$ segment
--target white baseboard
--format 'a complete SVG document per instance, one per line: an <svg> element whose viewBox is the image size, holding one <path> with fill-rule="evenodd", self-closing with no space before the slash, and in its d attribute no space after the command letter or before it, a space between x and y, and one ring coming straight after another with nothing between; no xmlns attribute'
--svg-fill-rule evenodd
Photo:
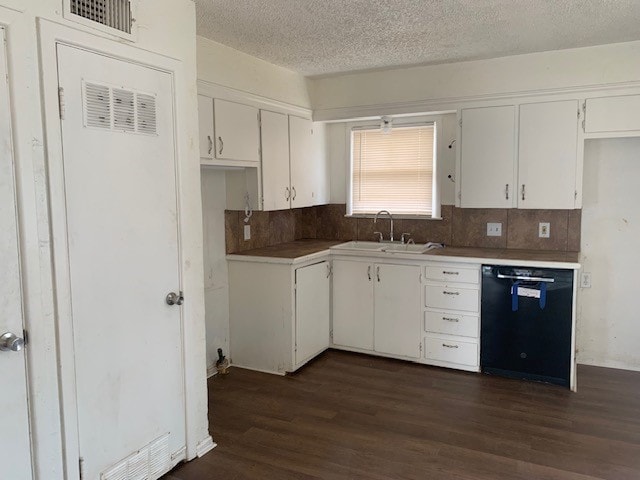
<svg viewBox="0 0 640 480"><path fill-rule="evenodd" d="M207 378L210 378L218 373L217 370L215 363L214 364L208 365L207 368Z"/></svg>
<svg viewBox="0 0 640 480"><path fill-rule="evenodd" d="M196 447L196 453L198 457L201 457L212 450L218 446L213 440L211 436L208 437L201 441Z"/></svg>

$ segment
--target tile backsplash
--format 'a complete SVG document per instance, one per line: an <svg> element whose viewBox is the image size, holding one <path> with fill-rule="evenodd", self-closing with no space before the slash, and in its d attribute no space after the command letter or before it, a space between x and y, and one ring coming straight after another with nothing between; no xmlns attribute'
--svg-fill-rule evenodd
<svg viewBox="0 0 640 480"><path fill-rule="evenodd" d="M580 251L581 210L529 210L507 209L463 209L443 204L442 209L442 220L394 219L394 231L397 238L404 232L410 233L416 243L437 242L450 246L564 251ZM226 249L229 254L306 238L336 240L375 240L374 231L381 231L387 238L389 231L389 219L381 218L375 226L371 218L345 218L346 205L342 204L331 204L314 207L268 212L255 211L246 224L244 211L225 211ZM489 221L502 223L502 237L490 237L486 236L486 225ZM538 238L538 222L550 222L550 238ZM244 228L247 224L251 226L251 240L244 241L243 236Z"/></svg>

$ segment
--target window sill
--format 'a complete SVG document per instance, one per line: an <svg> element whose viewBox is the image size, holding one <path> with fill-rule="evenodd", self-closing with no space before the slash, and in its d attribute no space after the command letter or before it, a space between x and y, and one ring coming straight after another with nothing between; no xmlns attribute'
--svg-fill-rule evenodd
<svg viewBox="0 0 640 480"><path fill-rule="evenodd" d="M433 220L440 221L444 219L441 217L435 217L424 215L411 215L407 214L403 215L400 214L396 215L394 213L393 218L395 220ZM375 214L354 214L350 215L345 213L344 218L351 218L374 219ZM384 220L390 218L385 214L378 217L380 220Z"/></svg>

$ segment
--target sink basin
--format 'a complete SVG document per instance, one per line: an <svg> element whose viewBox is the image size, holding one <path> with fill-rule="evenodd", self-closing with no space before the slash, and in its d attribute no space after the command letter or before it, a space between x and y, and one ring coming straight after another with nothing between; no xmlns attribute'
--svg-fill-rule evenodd
<svg viewBox="0 0 640 480"><path fill-rule="evenodd" d="M370 251L382 251L385 247L385 245L378 242L356 241L352 241L332 247L333 249L344 250Z"/></svg>
<svg viewBox="0 0 640 480"><path fill-rule="evenodd" d="M427 245L423 244L395 244L393 245L389 245L384 247L383 251L390 253L422 253L428 249Z"/></svg>

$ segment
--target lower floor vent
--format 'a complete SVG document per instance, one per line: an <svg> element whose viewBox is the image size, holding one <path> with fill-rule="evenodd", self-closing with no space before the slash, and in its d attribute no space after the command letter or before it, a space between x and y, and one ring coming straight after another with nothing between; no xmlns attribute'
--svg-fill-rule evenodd
<svg viewBox="0 0 640 480"><path fill-rule="evenodd" d="M172 462L169 444L169 434L166 434L101 474L101 480L156 480L169 471L172 466Z"/></svg>

